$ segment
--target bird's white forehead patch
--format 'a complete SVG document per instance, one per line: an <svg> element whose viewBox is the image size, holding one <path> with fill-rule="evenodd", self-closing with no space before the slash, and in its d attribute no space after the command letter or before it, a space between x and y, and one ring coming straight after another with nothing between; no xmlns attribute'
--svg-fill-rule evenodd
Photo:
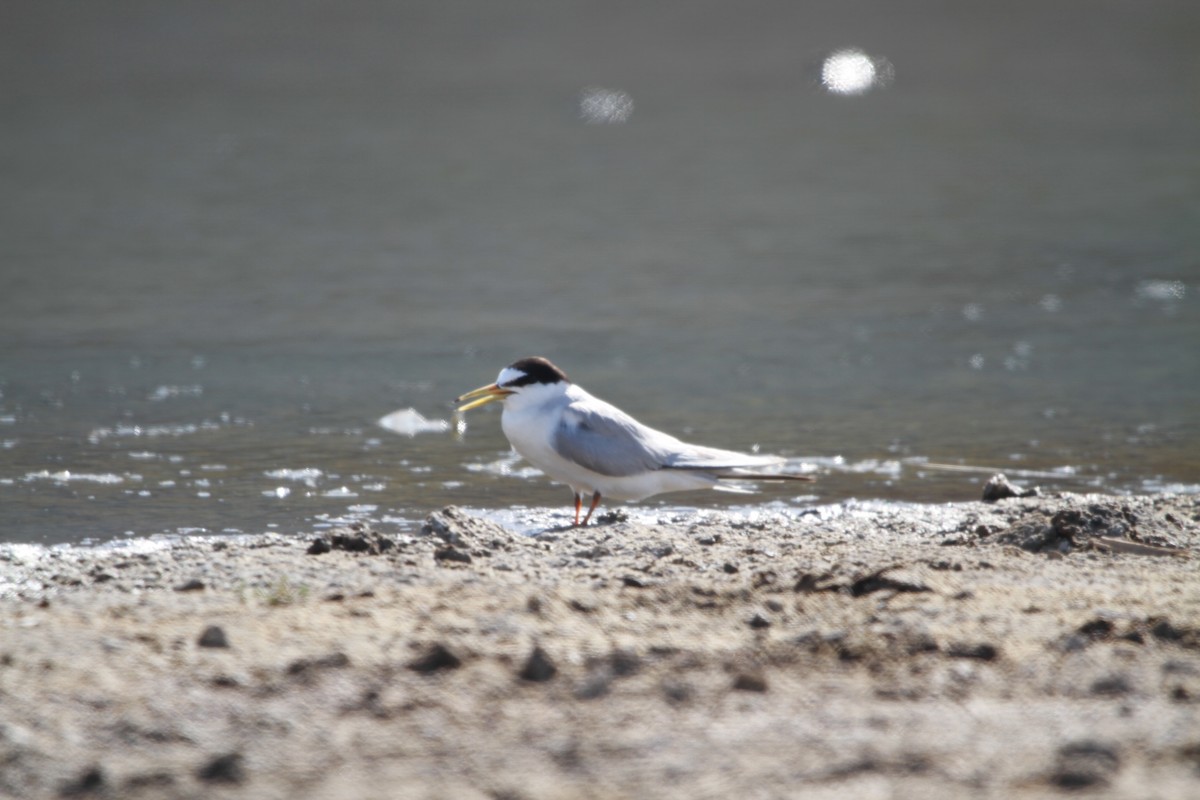
<svg viewBox="0 0 1200 800"><path fill-rule="evenodd" d="M514 369L510 367L505 367L499 374L496 383L502 387L508 383L519 379L525 377L525 373L519 370Z"/></svg>

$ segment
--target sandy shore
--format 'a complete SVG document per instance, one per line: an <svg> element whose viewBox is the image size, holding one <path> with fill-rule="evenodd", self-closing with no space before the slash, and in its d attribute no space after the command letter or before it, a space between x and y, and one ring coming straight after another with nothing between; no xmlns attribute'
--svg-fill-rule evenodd
<svg viewBox="0 0 1200 800"><path fill-rule="evenodd" d="M348 530L315 535L184 541L153 549L0 547L0 795L142 797L688 798L1058 796L1066 792L1133 798L1200 795L1200 497L1062 495L943 506L848 505L784 513L609 514L597 526L525 536L451 508L432 516L420 535Z"/></svg>

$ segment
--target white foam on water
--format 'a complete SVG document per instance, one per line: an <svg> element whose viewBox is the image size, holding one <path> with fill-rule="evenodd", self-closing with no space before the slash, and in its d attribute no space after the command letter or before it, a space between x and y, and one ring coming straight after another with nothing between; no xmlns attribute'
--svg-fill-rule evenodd
<svg viewBox="0 0 1200 800"><path fill-rule="evenodd" d="M306 467L297 469L281 468L264 472L265 476L281 480L286 480L302 483L310 487L315 488L319 480L324 474L322 470L314 467Z"/></svg>
<svg viewBox="0 0 1200 800"><path fill-rule="evenodd" d="M52 473L46 470L28 473L23 477L26 482L41 480L50 480L58 483L81 482L87 482L103 484L116 484L123 483L127 478L111 473L74 473L68 470L63 470ZM135 477L140 481L140 476L130 476Z"/></svg>
<svg viewBox="0 0 1200 800"><path fill-rule="evenodd" d="M379 419L376 424L386 429L399 434L411 437L421 433L441 433L450 430L450 422L440 419L427 419L413 408L405 408L393 412Z"/></svg>
<svg viewBox="0 0 1200 800"><path fill-rule="evenodd" d="M147 438L168 437L178 437L208 431L220 430L221 426L217 423L205 421L200 423L188 423L145 425L137 425L121 424L116 426L95 428L88 435L89 442L94 444L111 437L143 437Z"/></svg>
<svg viewBox="0 0 1200 800"><path fill-rule="evenodd" d="M1169 494L1200 494L1200 484L1193 483L1173 482L1166 482L1159 478L1153 478L1143 481L1142 486L1143 490L1149 492Z"/></svg>
<svg viewBox="0 0 1200 800"><path fill-rule="evenodd" d="M199 385L175 386L177 385L161 385L148 395L147 399L153 402L160 402L172 398L183 396L200 396L203 392L203 387Z"/></svg>
<svg viewBox="0 0 1200 800"><path fill-rule="evenodd" d="M470 472L499 476L523 478L532 478L541 476L545 473L529 465L515 469L515 465L521 462L521 457L514 452L510 453L494 461L485 463L469 463L464 466Z"/></svg>

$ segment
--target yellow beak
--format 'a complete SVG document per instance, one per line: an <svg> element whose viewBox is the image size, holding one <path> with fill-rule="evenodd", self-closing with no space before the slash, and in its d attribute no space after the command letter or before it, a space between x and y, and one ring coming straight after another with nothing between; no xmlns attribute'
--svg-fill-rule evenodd
<svg viewBox="0 0 1200 800"><path fill-rule="evenodd" d="M501 399L508 395L513 394L511 390L504 389L494 383L471 391L455 399L456 403L471 401L457 408L457 412L465 412L482 406L492 401Z"/></svg>

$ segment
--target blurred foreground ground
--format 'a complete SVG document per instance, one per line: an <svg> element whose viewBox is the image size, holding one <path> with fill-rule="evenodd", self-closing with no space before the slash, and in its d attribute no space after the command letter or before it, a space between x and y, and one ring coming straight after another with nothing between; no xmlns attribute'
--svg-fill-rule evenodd
<svg viewBox="0 0 1200 800"><path fill-rule="evenodd" d="M184 540L161 549L0 548L0 795L26 797L387 797L452 798L785 797L1041 797L1081 789L1108 797L1195 797L1200 791L1200 497L1060 496L937 506L839 506L800 515L699 513L661 520L609 514L593 527L523 537L452 508L435 514L416 537L348 529L315 537L257 536L233 540Z"/></svg>

